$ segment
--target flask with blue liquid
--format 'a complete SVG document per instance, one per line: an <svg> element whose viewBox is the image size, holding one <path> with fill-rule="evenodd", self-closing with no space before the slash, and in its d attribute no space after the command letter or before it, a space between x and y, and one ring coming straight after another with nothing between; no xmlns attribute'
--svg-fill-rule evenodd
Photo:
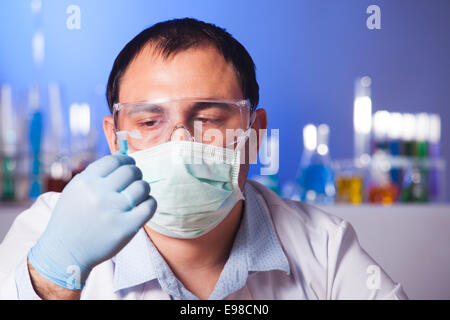
<svg viewBox="0 0 450 320"><path fill-rule="evenodd" d="M332 169L328 146L329 132L329 127L325 123L317 127L309 123L303 130L303 136L304 148L297 177L297 181L300 191L300 200L302 201L327 205L335 202L336 189L334 179L334 173Z"/></svg>

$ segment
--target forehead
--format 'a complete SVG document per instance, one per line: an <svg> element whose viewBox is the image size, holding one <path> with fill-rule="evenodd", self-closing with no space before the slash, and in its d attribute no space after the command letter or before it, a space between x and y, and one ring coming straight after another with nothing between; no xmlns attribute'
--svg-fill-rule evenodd
<svg viewBox="0 0 450 320"><path fill-rule="evenodd" d="M210 45L192 48L178 52L167 58L163 57L148 44L136 57L127 68L120 82L119 101L123 103L164 98L176 99L183 98L209 98L244 99L243 94L235 71L231 63L227 62L217 49Z"/></svg>

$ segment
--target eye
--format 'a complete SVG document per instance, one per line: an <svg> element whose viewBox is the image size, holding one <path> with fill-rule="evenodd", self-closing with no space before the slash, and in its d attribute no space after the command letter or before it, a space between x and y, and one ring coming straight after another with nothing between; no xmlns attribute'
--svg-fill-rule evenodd
<svg viewBox="0 0 450 320"><path fill-rule="evenodd" d="M158 126L162 121L158 119L156 120L148 120L140 122L140 126L146 128L154 128Z"/></svg>
<svg viewBox="0 0 450 320"><path fill-rule="evenodd" d="M205 117L196 117L195 119L194 117L194 122L202 122L203 124L212 123L217 123L218 119Z"/></svg>
<svg viewBox="0 0 450 320"><path fill-rule="evenodd" d="M194 123L197 122L201 122L202 124L219 125L225 122L226 120L226 118L216 115L199 115L193 118Z"/></svg>
<svg viewBox="0 0 450 320"><path fill-rule="evenodd" d="M154 126L159 122L157 121L148 121L144 123L144 125L149 127Z"/></svg>

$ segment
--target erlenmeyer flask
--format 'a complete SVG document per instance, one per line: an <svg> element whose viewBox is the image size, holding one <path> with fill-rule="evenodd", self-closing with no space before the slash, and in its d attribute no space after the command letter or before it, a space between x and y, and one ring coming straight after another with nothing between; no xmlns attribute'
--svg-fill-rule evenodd
<svg viewBox="0 0 450 320"><path fill-rule="evenodd" d="M317 127L311 124L306 126L303 131L304 148L297 178L300 190L300 201L311 202L322 204L334 204L336 191L334 181L334 173L331 166L331 161L329 153L328 141L329 137L329 127L323 123Z"/></svg>

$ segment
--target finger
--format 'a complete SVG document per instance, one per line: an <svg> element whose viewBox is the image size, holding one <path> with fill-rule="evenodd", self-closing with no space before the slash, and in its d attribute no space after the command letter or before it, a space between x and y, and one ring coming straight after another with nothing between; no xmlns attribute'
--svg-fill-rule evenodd
<svg viewBox="0 0 450 320"><path fill-rule="evenodd" d="M129 204L129 209L131 209L138 205L149 198L150 196L150 185L146 182L142 180L138 180L133 182L120 193L125 197Z"/></svg>
<svg viewBox="0 0 450 320"><path fill-rule="evenodd" d="M134 165L123 165L118 168L106 177L104 181L105 183L105 187L111 190L121 192L133 182L142 179L142 173L139 168Z"/></svg>
<svg viewBox="0 0 450 320"><path fill-rule="evenodd" d="M94 162L88 166L84 171L88 174L93 175L101 177L105 177L111 173L119 167L125 165L130 165L135 164L135 160L129 156L116 154L112 155L106 156Z"/></svg>
<svg viewBox="0 0 450 320"><path fill-rule="evenodd" d="M122 216L125 221L123 222L134 226L135 230L139 229L149 221L153 216L155 212L157 207L157 203L155 199L150 196L149 198L131 210L123 214Z"/></svg>

